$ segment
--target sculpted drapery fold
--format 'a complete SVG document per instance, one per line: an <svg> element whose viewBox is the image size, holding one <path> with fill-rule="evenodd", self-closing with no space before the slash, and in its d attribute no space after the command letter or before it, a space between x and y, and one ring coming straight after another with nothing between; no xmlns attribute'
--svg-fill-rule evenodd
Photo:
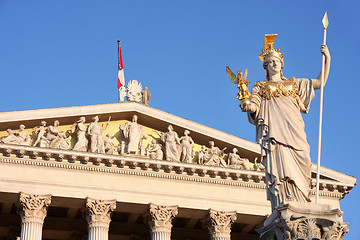
<svg viewBox="0 0 360 240"><path fill-rule="evenodd" d="M261 144L266 153L264 164L266 167L266 180L268 195L268 200L272 201L273 207L278 205L283 204L287 201L301 201L305 202L309 201L311 165L310 152L310 148L307 142L304 123L301 114L308 111L310 102L314 97L314 91L311 79L290 79L294 84L296 92L296 96L285 96L282 92L279 96L265 97L263 93L264 86L257 84L253 87L251 102L256 106L256 111L248 114L249 121L256 126L256 141ZM268 84L265 80L264 84Z"/></svg>

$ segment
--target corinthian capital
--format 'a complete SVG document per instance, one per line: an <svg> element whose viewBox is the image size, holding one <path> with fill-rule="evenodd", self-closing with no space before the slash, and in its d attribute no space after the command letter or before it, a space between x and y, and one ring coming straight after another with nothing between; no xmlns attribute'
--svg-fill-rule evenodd
<svg viewBox="0 0 360 240"><path fill-rule="evenodd" d="M237 219L236 212L237 211L232 211L228 212L220 211L209 209L209 211L205 220L205 226L209 231L212 238L212 239L222 236L220 237L225 237L230 239L231 227L232 223Z"/></svg>
<svg viewBox="0 0 360 240"><path fill-rule="evenodd" d="M178 212L178 206L165 206L157 205L150 203L149 206L149 212L147 216L147 221L151 230L154 231L171 231L172 225L172 221L177 214Z"/></svg>
<svg viewBox="0 0 360 240"><path fill-rule="evenodd" d="M111 220L110 216L112 211L116 210L116 200L99 200L90 198L86 198L86 219L88 223L89 227L98 226L107 227L108 229Z"/></svg>
<svg viewBox="0 0 360 240"><path fill-rule="evenodd" d="M38 222L43 223L45 217L47 212L47 209L51 202L51 195L39 195L22 193L21 191L19 199L20 203L19 211L22 222Z"/></svg>

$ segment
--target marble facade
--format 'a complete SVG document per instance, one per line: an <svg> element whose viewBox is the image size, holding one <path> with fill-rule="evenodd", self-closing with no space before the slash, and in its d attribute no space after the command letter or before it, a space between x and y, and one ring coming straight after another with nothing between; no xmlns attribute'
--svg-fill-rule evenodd
<svg viewBox="0 0 360 240"><path fill-rule="evenodd" d="M265 173L259 168L246 168L215 165L198 164L198 157L203 145L208 146L211 140L217 148L224 149L224 154L230 154L235 147L239 156L248 160L251 166L255 166L256 159L260 157L260 149L257 144L147 106L141 103L126 102L113 104L0 113L0 138L7 138L7 128L17 132L21 124L25 125L30 137L37 139L31 130L42 122L52 123L57 119L61 124L57 128L65 133L83 116L87 127L92 117L98 116L100 125L105 126L111 115L111 120L103 135L111 134L117 154L108 154L104 152L78 151L73 149L76 140L70 135L66 138L71 149L34 146L27 144L0 143L0 202L1 208L0 237L6 239L82 239L193 239L248 239L259 239L255 229L263 226L263 222L271 212L270 205L266 200L265 187ZM144 151L126 153L126 146L122 147L122 138L119 126L130 122L135 113L138 117L138 122L147 138L143 140L144 148L155 139L157 144L163 144L154 130L161 133L166 132L169 125L180 135L188 130L194 142L192 158L190 162L170 161L148 157ZM323 167L321 171L320 192L320 203L329 205L336 209L340 208L339 202L356 185L356 178Z"/></svg>

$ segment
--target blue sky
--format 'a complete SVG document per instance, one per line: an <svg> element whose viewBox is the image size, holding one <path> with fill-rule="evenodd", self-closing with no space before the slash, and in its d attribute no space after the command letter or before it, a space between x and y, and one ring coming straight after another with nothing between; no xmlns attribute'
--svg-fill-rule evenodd
<svg viewBox="0 0 360 240"><path fill-rule="evenodd" d="M353 176L360 176L358 156L359 116L358 52L356 47L360 38L360 21L357 16L360 6L359 1L155 1L20 1L0 0L0 76L2 87L0 111L7 111L110 103L117 102L117 39L121 40L126 81L136 79L149 88L153 96L150 106L252 141L255 137L255 128L247 122L246 114L240 111L236 97L236 86L227 78L225 67L229 65L232 70L249 68L248 79L252 84L265 78L265 73L257 56L263 46L264 33L279 33L274 46L284 53L285 66L283 72L286 77L303 77L316 78L321 68L322 18L326 10L329 16L328 43L332 58L331 70L324 94L322 165ZM360 191L356 186L341 202L345 222L350 221L350 231L344 239L360 239L360 228L359 211L355 204L359 203ZM319 104L319 92L317 92L309 113L304 116L309 143L312 149L312 160L316 163Z"/></svg>

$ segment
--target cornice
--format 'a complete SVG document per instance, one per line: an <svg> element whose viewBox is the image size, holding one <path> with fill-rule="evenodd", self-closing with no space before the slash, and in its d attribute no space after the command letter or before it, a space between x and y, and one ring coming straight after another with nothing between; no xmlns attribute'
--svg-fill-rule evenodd
<svg viewBox="0 0 360 240"><path fill-rule="evenodd" d="M237 169L177 162L173 162L162 160L155 160L133 155L115 155L101 154L86 152L81 152L70 150L62 150L0 143L0 151L3 155L0 159L0 164L5 164L24 165L36 167L67 169L77 171L97 172L107 174L117 174L166 179L180 181L186 181L203 183L208 184L215 184L257 189L265 189L265 173L261 171ZM341 199L352 189L353 185L329 180L320 180L320 196L332 197ZM314 188L311 194L315 194Z"/></svg>

